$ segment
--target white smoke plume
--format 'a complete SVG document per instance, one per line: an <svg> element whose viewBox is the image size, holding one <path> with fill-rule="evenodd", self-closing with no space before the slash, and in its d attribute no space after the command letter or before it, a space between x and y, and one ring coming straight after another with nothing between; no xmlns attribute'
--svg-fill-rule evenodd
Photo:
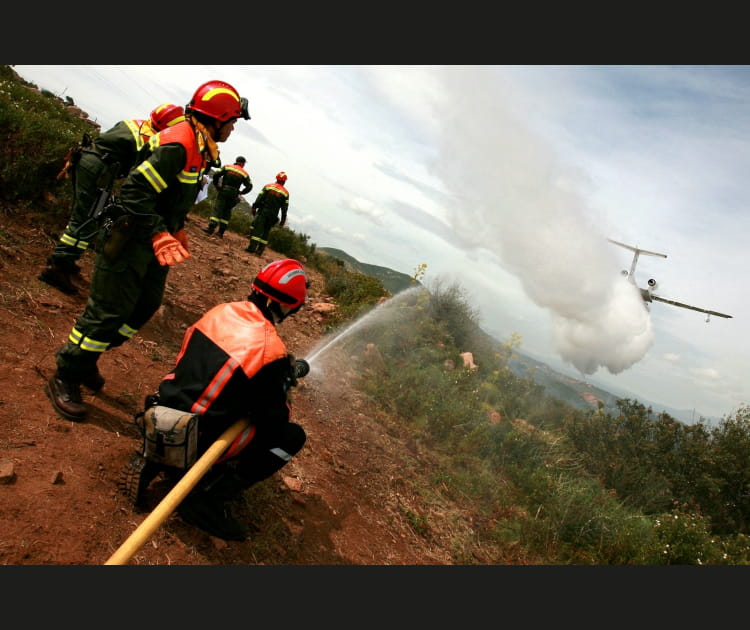
<svg viewBox="0 0 750 630"><path fill-rule="evenodd" d="M507 92L490 90L483 74L491 69L481 67L471 71L464 68L461 72L443 71L448 98L436 104L435 118L440 121L440 153L433 169L455 201L448 217L457 238L466 249L485 248L496 253L521 282L525 292L534 303L550 311L556 352L583 373L592 374L601 366L615 375L643 358L653 342L652 325L637 288L620 275L612 248L597 225L601 222L587 202L585 191L590 185L579 173L559 162L554 151L530 131L506 107Z"/></svg>

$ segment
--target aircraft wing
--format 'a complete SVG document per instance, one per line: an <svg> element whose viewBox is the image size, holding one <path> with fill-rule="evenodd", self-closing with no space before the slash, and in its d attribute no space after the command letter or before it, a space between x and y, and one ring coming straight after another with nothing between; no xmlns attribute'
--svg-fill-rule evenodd
<svg viewBox="0 0 750 630"><path fill-rule="evenodd" d="M684 308L704 313L708 315L712 315L721 317L726 318L732 318L733 316L714 311L708 310L698 307L682 303L672 300L660 297L651 293L650 297L652 301L653 300L661 302L675 306Z"/></svg>

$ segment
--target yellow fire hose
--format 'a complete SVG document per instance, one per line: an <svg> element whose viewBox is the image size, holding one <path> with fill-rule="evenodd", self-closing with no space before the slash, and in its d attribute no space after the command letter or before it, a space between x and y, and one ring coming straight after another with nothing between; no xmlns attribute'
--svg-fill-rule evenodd
<svg viewBox="0 0 750 630"><path fill-rule="evenodd" d="M249 424L248 419L240 419L227 429L190 468L187 472L141 524L104 564L109 565L124 565L168 517L235 439Z"/></svg>

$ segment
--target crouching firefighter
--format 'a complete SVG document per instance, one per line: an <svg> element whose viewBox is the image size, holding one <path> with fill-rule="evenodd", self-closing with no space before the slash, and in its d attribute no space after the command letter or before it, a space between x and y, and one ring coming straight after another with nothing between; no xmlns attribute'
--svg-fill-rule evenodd
<svg viewBox="0 0 750 630"><path fill-rule="evenodd" d="M277 333L275 326L299 310L306 301L308 281L300 263L292 259L283 259L266 265L253 280L248 300L221 304L212 308L186 331L174 367L163 379L156 394L147 397L144 413L135 417L144 435L143 452L134 454L123 477L131 486L122 487L137 504L149 483L161 472L176 481L237 419L248 418L249 424L198 482L176 509L182 520L214 536L227 540L245 540L248 530L232 516L229 504L250 486L269 477L288 463L302 449L307 435L301 426L291 421L290 388L310 370L306 361L294 359ZM170 439L178 435L181 444L195 444L195 452L180 452L177 461L167 461ZM179 425L180 431L168 430Z"/></svg>

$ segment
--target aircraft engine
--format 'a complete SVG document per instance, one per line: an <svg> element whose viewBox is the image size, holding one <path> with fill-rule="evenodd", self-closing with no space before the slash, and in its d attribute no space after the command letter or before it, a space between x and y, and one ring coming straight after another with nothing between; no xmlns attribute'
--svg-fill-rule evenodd
<svg viewBox="0 0 750 630"><path fill-rule="evenodd" d="M650 289L651 290L652 290L656 289L657 285L657 284L656 280L652 278L653 279L649 279L647 283Z"/></svg>

